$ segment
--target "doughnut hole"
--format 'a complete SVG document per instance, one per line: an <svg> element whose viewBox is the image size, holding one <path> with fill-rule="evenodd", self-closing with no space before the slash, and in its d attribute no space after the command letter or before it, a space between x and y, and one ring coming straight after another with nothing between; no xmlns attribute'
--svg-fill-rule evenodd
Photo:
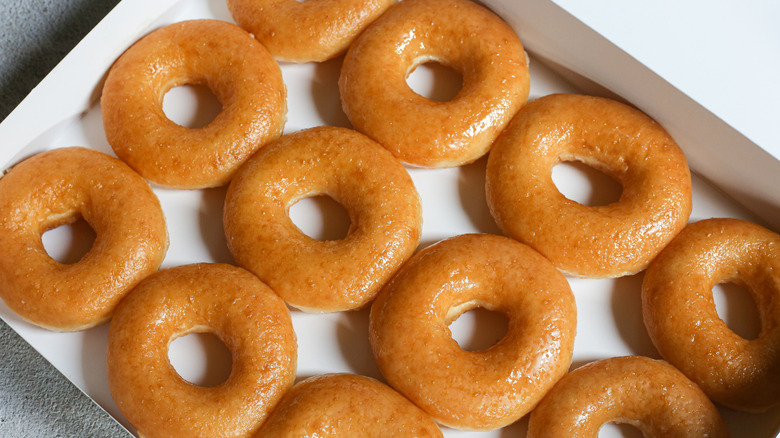
<svg viewBox="0 0 780 438"><path fill-rule="evenodd" d="M508 333L508 318L502 313L485 308L483 304L471 302L451 308L447 317L448 324L452 337L464 351L474 352L486 350L499 342Z"/></svg>
<svg viewBox="0 0 780 438"><path fill-rule="evenodd" d="M428 99L439 102L446 102L454 99L462 89L463 85L463 76L455 70L434 60L426 60L421 63L412 66L406 80L408 86L417 94Z"/></svg>
<svg viewBox="0 0 780 438"><path fill-rule="evenodd" d="M168 353L169 361L178 374L187 381L196 385L204 387L212 387L217 386L226 381L230 375L232 368L232 356L230 351L224 343L215 334L207 332L192 332L183 336L177 337L170 343Z"/></svg>
<svg viewBox="0 0 780 438"><path fill-rule="evenodd" d="M622 187L619 182L603 172L578 160L572 159L562 161L552 168L552 180L558 190L568 199L590 207L609 205L618 201L622 193Z"/></svg>
<svg viewBox="0 0 780 438"><path fill-rule="evenodd" d="M300 199L289 207L288 213L293 223L298 227L301 232L314 239L322 241L339 240L343 239L348 235L351 225L349 214L344 207L330 196L323 194L319 194Z"/></svg>
<svg viewBox="0 0 780 438"><path fill-rule="evenodd" d="M55 225L51 228L44 232L41 238L44 248L51 258L62 264L74 264L80 261L89 251L93 246L97 235L91 225L80 215L71 218L64 223Z"/></svg>
<svg viewBox="0 0 780 438"><path fill-rule="evenodd" d="M164 94L163 99L162 107L166 117L175 123L186 128L195 129L204 127L211 123L218 115L222 110L222 105L214 93L207 86L198 84L186 84L172 88Z"/></svg>
<svg viewBox="0 0 780 438"><path fill-rule="evenodd" d="M747 340L753 340L759 337L761 326L761 322L756 303L752 295L748 289L740 285L729 282L724 282L715 285L712 290L713 294L713 298L718 315L724 322L728 328L741 337Z"/></svg>
<svg viewBox="0 0 780 438"><path fill-rule="evenodd" d="M624 423L605 423L599 430L598 438L643 438L644 436L642 432L637 428L630 424Z"/></svg>

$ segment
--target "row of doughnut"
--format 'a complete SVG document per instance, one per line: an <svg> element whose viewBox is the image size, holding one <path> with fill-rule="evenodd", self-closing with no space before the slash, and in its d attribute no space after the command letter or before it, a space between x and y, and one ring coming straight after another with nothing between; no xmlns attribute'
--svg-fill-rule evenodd
<svg viewBox="0 0 780 438"><path fill-rule="evenodd" d="M710 219L688 225L692 197L690 173L683 152L661 126L636 109L605 98L556 94L528 102L528 65L521 42L513 30L488 10L466 0L281 1L227 0L237 25L214 20L185 21L160 28L139 40L116 61L106 79L101 100L105 134L118 159L86 148L61 148L16 163L0 180L0 298L32 324L59 331L83 330L111 320L107 360L111 393L120 409L142 436L442 436L438 424L465 430L493 430L530 414L528 437L595 436L604 422L629 422L648 436L727 436L726 428L711 400L734 409L759 412L780 403L780 236L763 227L735 219ZM619 277L645 270L642 292L644 320L652 340L665 362L639 357L607 358L569 372L576 329L576 306L566 276ZM421 201L405 166L452 167L472 162L488 152L486 191L489 210L507 237L482 234L455 236L414 253L421 240ZM369 334L374 356L388 384L354 375L319 376L294 384L297 358L296 337L286 304L307 312L338 312L371 306ZM148 182L168 188L193 189L228 185L223 221L229 249L238 265L198 264L158 270L169 246L165 218ZM327 60L346 51L339 84L344 110L356 130L321 126L282 136L287 111L285 87L277 61L302 62ZM170 341L191 332L214 332L231 351L234 367L225 383L201 388L182 379L167 360ZM624 189L618 202L590 208L565 198L554 185L550 169L561 161L580 161L613 177ZM322 194L332 197L349 212L351 228L343 240L319 241L304 235L289 218L289 208L301 199ZM162 95L182 84L205 84L224 106L220 114L206 127L191 130L169 121L162 109ZM749 288L759 310L761 333L751 341L735 335L717 315L710 290L723 281ZM452 338L448 325L463 313L479 307L507 315L508 333L490 349L466 353ZM98 236L89 252L76 264L59 264L48 255L40 238L45 231L84 218ZM463 75L462 91L449 102L433 102L411 91L405 82L410 70L432 60L451 67ZM288 28L281 25L292 13L296 18Z"/></svg>

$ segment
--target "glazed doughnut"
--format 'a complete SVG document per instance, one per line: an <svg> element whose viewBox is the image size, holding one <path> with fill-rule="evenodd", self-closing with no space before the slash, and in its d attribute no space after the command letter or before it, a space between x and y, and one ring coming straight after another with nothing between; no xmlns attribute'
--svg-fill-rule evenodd
<svg viewBox="0 0 780 438"><path fill-rule="evenodd" d="M339 84L343 109L355 128L379 142L404 163L424 167L454 167L474 161L486 153L495 138L527 99L529 90L529 75L524 49L518 37L510 27L490 11L466 0L405 0L393 6L362 33L349 49L343 63ZM463 87L455 98L446 102L433 101L416 94L406 83L407 77L418 65L434 61L458 71L463 79Z"/></svg>
<svg viewBox="0 0 780 438"><path fill-rule="evenodd" d="M486 179L486 196L491 213L504 233L535 248L566 274L585 277L618 277L632 274L644 269L657 253L685 226L691 210L691 177L683 152L661 126L636 109L606 98L559 94L539 98L525 106L495 143L488 160ZM603 172L620 183L623 190L619 201L603 206L587 206L568 199L558 191L552 179L552 168L562 161L578 161Z"/></svg>
<svg viewBox="0 0 780 438"><path fill-rule="evenodd" d="M228 188L224 212L224 225L228 246L238 264L256 274L290 305L307 312L332 312L360 308L370 301L405 260L410 257L418 245L421 233L421 206L419 196L408 173L401 164L379 145L361 134L345 128L318 127L288 135L262 149L244 165ZM352 221L345 239L320 241L305 235L289 218L288 209L302 198L326 194L345 207Z"/></svg>
<svg viewBox="0 0 780 438"><path fill-rule="evenodd" d="M688 225L651 264L643 279L642 294L644 321L653 342L662 356L696 383L714 401L737 410L761 412L780 402L780 236L758 225L735 219L708 219ZM762 329L756 339L747 340L732 332L718 315L713 299L712 288L719 283L733 283L747 288L756 302Z"/></svg>
<svg viewBox="0 0 780 438"><path fill-rule="evenodd" d="M228 0L227 4L233 18L239 25L253 34L255 38L263 44L276 59L295 62L324 61L343 53L361 31L385 11L396 0L319 0L313 1L281 0Z"/></svg>
<svg viewBox="0 0 780 438"><path fill-rule="evenodd" d="M289 312L281 299L249 272L233 266L220 264L196 264L162 270L146 279L119 305L109 330L107 360L109 388L117 406L142 436L153 437L249 437L256 431L285 392L292 386L296 369L296 340ZM218 337L232 353L232 370L226 381L215 387L197 386L181 378L168 360L168 346L174 339L194 332L210 332Z"/></svg>
<svg viewBox="0 0 780 438"><path fill-rule="evenodd" d="M56 331L74 331L86 329L107 322L121 299L141 280L158 269L166 253L168 241L165 219L159 202L146 182L122 162L106 154L85 148L74 147L58 149L36 155L19 163L0 179L0 296L10 308L31 323ZM50 257L42 243L42 233L59 226L75 222L81 218L87 222L97 234L90 250L77 263L63 264Z"/></svg>
<svg viewBox="0 0 780 438"><path fill-rule="evenodd" d="M346 374L329 374L309 378L295 385L281 400L270 417L264 424L256 436L260 438L329 437L441 437L442 433L432 419L408 400L386 385L368 377Z"/></svg>
<svg viewBox="0 0 780 438"><path fill-rule="evenodd" d="M640 430L645 438L683 438L696 437L727 438L728 433L719 412L702 391L679 371L667 363L640 356L628 356L595 361L579 368L562 378L531 413L527 438L598 437L601 426L607 423L619 423L630 424Z"/></svg>
<svg viewBox="0 0 780 438"><path fill-rule="evenodd" d="M388 383L443 425L463 430L491 430L510 424L529 412L570 366L576 326L575 302L567 280L546 259L525 245L505 237L490 235L460 235L440 242L423 250L407 262L377 297L371 308L369 334L375 358ZM470 352L462 350L451 335L448 325L463 313L478 307L502 313L509 319L507 334L496 344L486 350Z"/></svg>
<svg viewBox="0 0 780 438"><path fill-rule="evenodd" d="M176 23L154 31L131 46L113 65L106 79L101 100L103 123L107 139L117 156L147 179L161 186L188 189L225 185L239 166L260 147L281 135L286 118L286 92L279 67L264 47L238 26L215 20L194 20ZM168 119L162 108L163 97L170 89L182 85L205 85L211 90L222 105L222 110L212 122L202 128L188 129Z"/></svg>

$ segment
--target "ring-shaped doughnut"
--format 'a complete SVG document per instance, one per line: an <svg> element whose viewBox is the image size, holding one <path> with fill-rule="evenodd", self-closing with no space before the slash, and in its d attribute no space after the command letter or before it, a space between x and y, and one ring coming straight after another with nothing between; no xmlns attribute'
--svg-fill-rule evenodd
<svg viewBox="0 0 780 438"><path fill-rule="evenodd" d="M619 277L641 271L685 225L691 212L691 178L685 157L679 147L660 125L636 109L609 99L586 96L559 94L539 98L525 106L495 143L488 159L486 182L486 196L491 213L504 233L535 248L566 274L585 277ZM609 175L622 185L623 191L618 201L604 206L587 206L566 198L557 188L552 179L552 167L563 161L579 161Z"/></svg>
<svg viewBox="0 0 780 438"><path fill-rule="evenodd" d="M758 225L735 219L709 219L690 224L668 245L650 265L643 280L642 295L644 320L652 341L662 356L696 383L712 400L734 409L752 412L761 412L780 402L780 236ZM751 340L745 339L730 330L719 316L713 298L712 288L718 283L732 283L745 287L756 302L761 328L757 338Z"/></svg>
<svg viewBox="0 0 780 438"><path fill-rule="evenodd" d="M309 378L298 383L285 395L256 436L265 438L344 437L441 437L442 433L433 420L408 400L388 386L371 378L347 374L328 374Z"/></svg>
<svg viewBox="0 0 780 438"><path fill-rule="evenodd" d="M421 206L419 196L407 171L392 155L366 136L345 128L319 127L287 135L260 150L238 173L228 189L224 212L224 225L228 246L238 264L254 273L292 306L308 312L334 312L362 307L371 300L382 286L415 250L421 235ZM303 233L290 219L288 209L301 199L319 195L329 196L347 209L351 222L347 236L339 240L316 240Z"/></svg>
<svg viewBox="0 0 780 438"><path fill-rule="evenodd" d="M625 356L595 361L579 368L564 376L543 399L530 415L528 438L598 438L600 427L606 423L618 423L629 424L640 430L646 438L682 438L697 437L728 438L728 431L717 409L702 391L679 371L667 363L640 356Z"/></svg>
<svg viewBox="0 0 780 438"><path fill-rule="evenodd" d="M343 64L339 84L343 109L355 128L379 142L404 163L424 167L454 167L474 161L486 153L493 141L527 99L529 90L529 75L523 46L514 31L492 12L466 0L405 0L393 6L362 33L349 49ZM417 66L432 60L458 71L463 79L463 86L456 97L447 102L437 102L418 95L406 84L406 78Z"/></svg>
<svg viewBox="0 0 780 438"><path fill-rule="evenodd" d="M214 20L193 20L172 24L152 32L131 46L113 65L106 79L101 99L103 123L107 139L117 156L148 180L165 187L190 189L225 185L239 166L264 144L279 137L286 119L286 91L279 66L262 45L235 24ZM212 122L201 128L189 129L170 120L162 110L163 97L170 89L182 85L205 85L211 90L222 105L222 110Z"/></svg>
<svg viewBox="0 0 780 438"><path fill-rule="evenodd" d="M165 220L159 201L145 181L122 162L104 153L89 149L76 147L57 149L36 155L19 163L0 179L0 296L11 309L32 323L55 331L74 331L86 329L107 322L121 299L141 280L158 269L166 254L168 239ZM42 236L47 230L77 221L82 218L95 230L96 238L90 250L77 263L63 264L50 257L43 245Z"/></svg>
<svg viewBox="0 0 780 438"><path fill-rule="evenodd" d="M295 0L228 0L227 5L234 20L264 45L275 58L281 61L300 62L321 62L332 58L344 52L360 32L384 12L396 0L320 0L303 2Z"/></svg>
<svg viewBox="0 0 780 438"><path fill-rule="evenodd" d="M252 274L234 266L218 264L195 264L162 270L144 280L121 303L110 326L107 355L108 381L112 396L121 411L142 436L189 437L248 437L256 431L285 392L292 386L296 368L296 340L289 312L282 300ZM168 359L168 346L176 338L194 332L209 332L215 334L232 353L232 370L226 381L215 387L196 386L180 377Z"/></svg>
<svg viewBox="0 0 780 438"><path fill-rule="evenodd" d="M369 334L375 358L388 383L443 425L463 430L491 430L510 424L529 412L570 366L576 326L576 308L570 287L564 276L543 257L525 245L505 237L490 235L463 235L442 241L421 251L405 264L376 298L371 308ZM452 337L448 325L463 313L478 307L501 313L508 318L508 331L500 341L488 349L471 352L463 350Z"/></svg>

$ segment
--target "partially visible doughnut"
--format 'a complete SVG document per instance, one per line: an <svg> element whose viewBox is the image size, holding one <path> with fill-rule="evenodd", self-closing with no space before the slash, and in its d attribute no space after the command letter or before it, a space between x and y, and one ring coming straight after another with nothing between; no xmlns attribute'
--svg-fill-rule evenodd
<svg viewBox="0 0 780 438"><path fill-rule="evenodd" d="M527 246L505 237L490 235L463 235L442 241L421 251L406 263L376 298L371 308L369 334L374 355L383 374L391 385L443 425L463 430L490 430L508 425L529 412L570 366L576 326L576 307L568 282L546 259ZM448 325L463 313L478 307L502 313L509 319L507 334L496 344L486 350L470 352L462 349L452 337Z"/></svg>
<svg viewBox="0 0 780 438"><path fill-rule="evenodd" d="M345 128L319 127L287 135L263 148L242 167L228 189L224 212L224 225L228 246L238 264L253 272L292 306L308 312L332 312L360 308L372 300L382 286L415 250L421 235L421 206L419 196L406 169L382 147L360 133ZM302 198L327 194L345 207L352 221L345 239L320 241L307 236L290 220L288 209Z"/></svg>
<svg viewBox="0 0 780 438"><path fill-rule="evenodd" d="M230 265L214 264L196 264L162 270L146 279L122 301L110 326L107 355L108 380L112 396L121 411L143 437L249 437L256 431L285 392L292 386L296 369L296 339L288 309L273 291L247 271ZM226 381L215 387L201 387L188 382L179 375L168 360L168 346L176 338L194 332L208 332L216 334L232 353L232 371Z"/></svg>
<svg viewBox="0 0 780 438"><path fill-rule="evenodd" d="M573 371L562 378L531 413L527 438L598 438L600 427L606 423L620 423L629 424L640 430L645 438L684 438L697 437L724 438L728 436L726 427L717 409L702 391L679 371L667 363L640 356L628 356L595 361Z"/></svg>
<svg viewBox="0 0 780 438"><path fill-rule="evenodd" d="M567 274L585 277L618 277L632 274L644 269L658 253L686 224L691 211L691 177L683 152L663 128L640 111L610 99L586 96L559 94L537 99L524 107L495 143L488 160L486 182L486 194L490 211L504 233L536 249ZM587 206L568 199L559 192L552 179L552 167L563 161L579 161L609 175L623 186L620 200L605 206Z"/></svg>
<svg viewBox="0 0 780 438"><path fill-rule="evenodd" d="M442 433L433 420L408 400L388 386L368 377L346 374L327 374L306 379L295 385L282 399L256 436L269 438L338 437L441 437Z"/></svg>
<svg viewBox="0 0 780 438"><path fill-rule="evenodd" d="M424 167L454 167L474 161L486 153L493 141L527 99L529 90L529 75L523 46L512 28L487 9L466 0L405 0L392 7L361 34L350 48L343 63L339 84L343 108L355 128L379 142L404 163ZM459 72L463 79L463 87L455 98L446 102L433 101L416 94L406 83L407 77L418 65L434 60Z"/></svg>
<svg viewBox="0 0 780 438"><path fill-rule="evenodd" d="M83 330L106 322L121 299L140 281L157 270L165 256L169 244L165 220L159 201L145 181L122 162L104 153L84 148L74 147L57 149L33 156L16 165L0 180L0 296L11 309L30 322L52 330L63 331ZM80 220L84 219L97 234L91 249L75 264L62 264L50 257L42 243L42 234L48 230Z"/></svg>
<svg viewBox="0 0 780 438"><path fill-rule="evenodd" d="M325 61L345 52L357 35L386 10L396 0L310 0L302 2L295 0L228 0L227 4L232 16L239 25L254 35L269 51L278 60L296 62Z"/></svg>
<svg viewBox="0 0 780 438"><path fill-rule="evenodd" d="M662 356L700 386L712 400L734 409L753 412L764 411L780 402L780 235L758 225L735 219L709 219L690 224L668 245L650 265L643 280L642 295L644 321L653 342ZM713 298L712 288L719 283L735 283L748 289L756 303L761 324L757 339L747 340L730 330L719 316Z"/></svg>
<svg viewBox="0 0 780 438"><path fill-rule="evenodd" d="M225 185L240 165L264 144L280 136L286 119L286 91L279 66L264 47L238 26L217 20L193 20L172 24L152 32L131 46L113 65L106 79L101 100L103 123L107 139L117 156L150 181L165 187L190 189ZM187 84L208 86L222 105L222 110L212 122L202 128L188 129L168 119L162 108L163 97L172 88Z"/></svg>

